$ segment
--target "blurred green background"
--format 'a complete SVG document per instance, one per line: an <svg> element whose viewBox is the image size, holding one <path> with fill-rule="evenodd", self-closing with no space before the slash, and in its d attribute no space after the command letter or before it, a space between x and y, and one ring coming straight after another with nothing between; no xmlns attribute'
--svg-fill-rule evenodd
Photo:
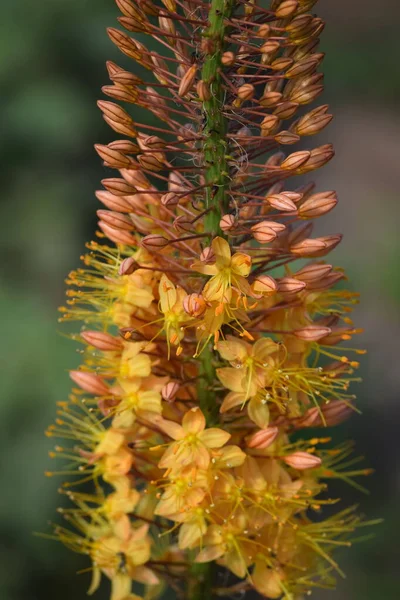
<svg viewBox="0 0 400 600"><path fill-rule="evenodd" d="M59 545L33 536L32 531L47 531L48 521L56 519L57 482L42 475L49 464L47 453L52 443L42 433L55 416L55 401L65 398L69 390L68 370L79 362L72 343L58 334L57 309L64 296L64 277L78 262L85 241L94 236L96 202L93 193L104 173L92 143L112 141L113 133L105 126L95 103L106 80L105 59L121 59L106 35L105 26L114 25L118 12L112 0L3 0L0 24L0 99L2 190L1 213L0 308L2 316L0 430L1 466L0 523L0 596L2 600L85 599L89 576L74 574L88 564ZM340 490L347 503L359 503L369 518L384 517L385 523L376 529L375 538L344 553L341 558L349 577L339 584L338 594L317 592L315 598L351 600L399 599L400 593L398 558L400 514L398 509L400 482L398 464L399 412L398 393L400 374L397 343L400 336L399 207L400 115L398 111L400 80L398 76L398 28L400 6L396 0L333 0L321 2L317 12L329 22L322 43L327 55L324 65L327 85L324 100L329 101L337 118L320 139L334 142L338 156L318 177L321 189L336 189L342 202L322 226L323 231L343 231L345 238L333 259L347 269L354 288L363 294L356 321L366 330L361 343L370 351L363 361L362 373L364 381L358 392L364 416L353 418L340 435L355 438L359 453L365 454L377 473L368 481L371 496L363 496L351 489Z"/></svg>

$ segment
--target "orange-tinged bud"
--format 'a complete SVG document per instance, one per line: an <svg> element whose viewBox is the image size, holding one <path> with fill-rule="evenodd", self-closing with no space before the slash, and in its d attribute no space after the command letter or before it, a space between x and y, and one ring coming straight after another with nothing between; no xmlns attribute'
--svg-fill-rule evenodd
<svg viewBox="0 0 400 600"><path fill-rule="evenodd" d="M284 462L293 468L299 470L303 470L315 468L320 466L322 462L320 458L307 452L297 451L290 455L283 457Z"/></svg>
<svg viewBox="0 0 400 600"><path fill-rule="evenodd" d="M334 426L339 424L348 419L354 412L354 408L347 402L339 400L333 400L328 403L322 406L321 409L327 425L330 426Z"/></svg>
<svg viewBox="0 0 400 600"><path fill-rule="evenodd" d="M335 153L332 144L327 144L311 151L310 159L300 168L300 173L306 173L320 168L329 162L333 157Z"/></svg>
<svg viewBox="0 0 400 600"><path fill-rule="evenodd" d="M183 308L187 314L193 317L199 317L205 312L206 308L206 303L202 295L193 293L184 298L183 303Z"/></svg>
<svg viewBox="0 0 400 600"><path fill-rule="evenodd" d="M280 132L274 136L275 141L283 145L291 145L296 143L300 140L300 136L290 131L285 131L285 130Z"/></svg>
<svg viewBox="0 0 400 600"><path fill-rule="evenodd" d="M154 154L148 153L146 154L141 154L137 156L137 160L142 167L147 170L156 172L165 169L165 161L161 159L162 155L160 153Z"/></svg>
<svg viewBox="0 0 400 600"><path fill-rule="evenodd" d="M98 224L103 233L112 241L118 244L129 245L136 245L136 240L132 234L125 230L119 229L114 227L103 221L100 221Z"/></svg>
<svg viewBox="0 0 400 600"><path fill-rule="evenodd" d="M89 330L81 332L81 337L89 344L100 350L105 351L117 351L121 349L123 345L121 340L107 333L98 331L92 331Z"/></svg>
<svg viewBox="0 0 400 600"><path fill-rule="evenodd" d="M130 213L132 210L132 206L125 200L121 197L115 195L108 191L103 190L99 190L95 192L95 194L98 200L103 203L106 207L113 211L116 211L122 213Z"/></svg>
<svg viewBox="0 0 400 600"><path fill-rule="evenodd" d="M275 115L267 115L262 121L260 126L261 128L261 134L264 138L265 137L271 134L278 125L279 123L279 118Z"/></svg>
<svg viewBox="0 0 400 600"><path fill-rule="evenodd" d="M262 244L272 242L277 236L277 232L271 228L271 221L264 221L251 227L251 230L255 239Z"/></svg>
<svg viewBox="0 0 400 600"><path fill-rule="evenodd" d="M278 285L278 292L286 294L295 294L300 292L307 286L304 282L294 278L290 277L284 277L276 281Z"/></svg>
<svg viewBox="0 0 400 600"><path fill-rule="evenodd" d="M278 427L268 427L268 428L260 430L250 436L246 437L246 443L249 448L264 449L268 448L275 440L279 432Z"/></svg>
<svg viewBox="0 0 400 600"><path fill-rule="evenodd" d="M311 155L311 151L299 151L293 153L286 158L280 165L281 169L288 170L296 170L303 165L310 159Z"/></svg>
<svg viewBox="0 0 400 600"><path fill-rule="evenodd" d="M102 184L108 191L116 196L126 196L133 195L137 193L137 189L125 181L125 179L117 178L108 178L101 181Z"/></svg>
<svg viewBox="0 0 400 600"><path fill-rule="evenodd" d="M276 281L271 277L267 275L260 275L255 279L252 287L255 292L262 293L272 294L276 292L278 287Z"/></svg>
<svg viewBox="0 0 400 600"><path fill-rule="evenodd" d="M319 340L331 333L331 329L329 327L325 327L316 325L310 325L310 326L295 330L294 335L298 338L304 341L310 342Z"/></svg>
<svg viewBox="0 0 400 600"><path fill-rule="evenodd" d="M215 262L216 258L215 254L212 248L211 247L207 247L205 248L204 248L200 255L200 261L204 262L206 264L210 264L214 262Z"/></svg>
<svg viewBox="0 0 400 600"><path fill-rule="evenodd" d="M265 23L261 25L260 26L257 32L257 36L263 38L268 38L270 34L271 30L271 26L266 23Z"/></svg>
<svg viewBox="0 0 400 600"><path fill-rule="evenodd" d="M313 263L308 265L307 265L295 273L294 276L304 282L308 284L309 283L317 282L324 277L329 274L332 270L332 265L321 263Z"/></svg>
<svg viewBox="0 0 400 600"><path fill-rule="evenodd" d="M277 9L276 8L275 14L277 18L286 18L294 14L299 5L297 0L284 0Z"/></svg>
<svg viewBox="0 0 400 600"><path fill-rule="evenodd" d="M338 201L337 197L335 192L324 192L315 194L306 199L300 206L298 210L299 214L302 218L316 218L325 214L332 210L336 205Z"/></svg>
<svg viewBox="0 0 400 600"><path fill-rule="evenodd" d="M228 52L224 52L221 57L221 62L223 66L232 66L235 62L236 58L234 53L230 51L226 51Z"/></svg>
<svg viewBox="0 0 400 600"><path fill-rule="evenodd" d="M180 388L180 384L174 381L171 381L166 384L162 387L161 394L163 399L168 402L173 402Z"/></svg>
<svg viewBox="0 0 400 600"><path fill-rule="evenodd" d="M103 100L97 102L98 107L99 107L105 116L111 119L116 122L130 125L134 124L129 114L123 109L119 105L109 101L101 101Z"/></svg>
<svg viewBox="0 0 400 600"><path fill-rule="evenodd" d="M180 203L179 202L181 198L181 196L180 196L174 192L167 192L167 193L161 196L161 203L162 205L170 207L175 206Z"/></svg>
<svg viewBox="0 0 400 600"><path fill-rule="evenodd" d="M297 111L297 110L299 106L298 104L294 102L286 101L278 105L278 106L274 111L274 113L279 119L283 120L291 118Z"/></svg>
<svg viewBox="0 0 400 600"><path fill-rule="evenodd" d="M240 86L237 91L237 95L240 100L244 101L252 99L255 93L255 89L253 85L249 84L245 84L241 86Z"/></svg>
<svg viewBox="0 0 400 600"><path fill-rule="evenodd" d="M314 135L318 133L324 129L331 121L333 119L333 115L329 114L315 114L309 113L301 118L298 122L294 129L296 133L302 136Z"/></svg>
<svg viewBox="0 0 400 600"><path fill-rule="evenodd" d="M109 392L109 388L101 378L93 373L88 372L84 371L78 371L74 370L70 372L70 377L80 388L89 393L100 396L107 395Z"/></svg>
<svg viewBox="0 0 400 600"><path fill-rule="evenodd" d="M132 255L131 257L125 258L121 263L118 271L119 275L129 275L139 268L140 268L137 262Z"/></svg>
<svg viewBox="0 0 400 600"><path fill-rule="evenodd" d="M114 168L119 168L128 167L130 164L130 159L125 155L121 152L100 144L95 144L95 148L100 157L110 166Z"/></svg>
<svg viewBox="0 0 400 600"><path fill-rule="evenodd" d="M263 44L260 49L260 52L264 54L270 54L277 51L279 49L280 45L279 41L273 40L269 40Z"/></svg>
<svg viewBox="0 0 400 600"><path fill-rule="evenodd" d="M281 93L277 91L269 91L265 93L264 94L260 100L260 105L264 107L269 108L276 106L280 101L282 97L282 93Z"/></svg>
<svg viewBox="0 0 400 600"><path fill-rule="evenodd" d="M171 241L160 235L154 234L150 234L152 235L145 236L141 241L142 246L150 250L155 250L163 248L167 246Z"/></svg>
<svg viewBox="0 0 400 600"><path fill-rule="evenodd" d="M221 219L219 225L221 229L223 232L227 232L233 229L236 225L236 221L234 216L229 214L228 215L224 215Z"/></svg>
<svg viewBox="0 0 400 600"><path fill-rule="evenodd" d="M131 231L134 229L134 226L131 219L127 216L114 211L110 211L101 209L96 213L99 218L104 222L117 229L121 229Z"/></svg>
<svg viewBox="0 0 400 600"><path fill-rule="evenodd" d="M197 83L196 90L200 100L204 101L208 101L211 97L211 93L209 85L203 80L201 80Z"/></svg>
<svg viewBox="0 0 400 600"><path fill-rule="evenodd" d="M179 86L178 93L179 97L185 97L192 87L196 76L197 69L197 65L193 64L187 71L184 76L183 76Z"/></svg>
<svg viewBox="0 0 400 600"><path fill-rule="evenodd" d="M281 193L283 194L275 194L269 195L264 199L274 208L282 212L288 212L297 210L296 206L293 201L289 198L287 194Z"/></svg>
<svg viewBox="0 0 400 600"><path fill-rule="evenodd" d="M310 239L305 239L298 243L296 243L290 246L290 252L296 256L305 257L312 257L318 255L319 252L326 250L327 245L322 239L316 238L315 239L309 238Z"/></svg>

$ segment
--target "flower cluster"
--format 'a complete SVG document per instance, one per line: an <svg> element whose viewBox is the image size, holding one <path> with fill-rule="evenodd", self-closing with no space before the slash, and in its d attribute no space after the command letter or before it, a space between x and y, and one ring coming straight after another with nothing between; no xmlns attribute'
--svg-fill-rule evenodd
<svg viewBox="0 0 400 600"><path fill-rule="evenodd" d="M320 132L332 120L326 105L304 110L323 90L323 74L316 72L324 56L317 49L324 22L309 12L317 0L270 0L269 7L246 0L115 0L122 14L118 21L127 32L112 28L108 34L117 47L138 65L134 73L110 61L107 66L111 83L102 89L111 100L98 101L105 120L122 138L95 148L108 169L117 169L118 177L105 178L96 196L100 200L98 242L90 243L81 268L69 274L66 306L61 309L61 321L82 321L83 328L74 338L83 345L81 369L70 372L75 386L68 401L59 403L59 415L46 434L73 441L64 447L57 445L50 455L68 460L61 473L72 476L61 488L72 504L60 510L68 526L55 526L56 536L72 549L90 556L93 577L89 592L96 591L102 574L112 581L111 600L135 600L137 591L150 600L160 596L168 585L189 600L256 590L265 598L299 599L318 586L334 586L334 572L342 573L331 550L349 544L348 537L361 520L348 508L323 519L322 506L337 502L326 493L328 479L339 478L359 486L352 478L369 472L353 468L350 444L334 448L324 429L339 424L355 409L355 397L348 391L362 351L338 346L358 333L349 315L359 298L344 288L345 273L324 260L341 239L340 234L313 237L313 221L337 205L335 191L316 192L312 183L287 183L322 166L334 156L330 144L304 150L301 139ZM149 110L153 118L141 124L114 100ZM129 33L148 39L148 47ZM227 577L212 576L222 570Z"/></svg>

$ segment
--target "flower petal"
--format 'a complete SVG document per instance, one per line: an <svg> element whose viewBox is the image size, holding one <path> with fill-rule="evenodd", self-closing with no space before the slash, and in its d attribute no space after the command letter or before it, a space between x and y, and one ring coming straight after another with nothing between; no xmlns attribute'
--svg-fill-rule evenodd
<svg viewBox="0 0 400 600"><path fill-rule="evenodd" d="M255 423L262 429L264 429L268 427L270 416L269 408L267 402L262 398L256 396L251 399L247 407L249 418Z"/></svg>
<svg viewBox="0 0 400 600"><path fill-rule="evenodd" d="M206 421L204 416L201 410L197 407L196 407L189 410L184 416L182 422L183 431L187 434L198 434L204 430L206 425Z"/></svg>
<svg viewBox="0 0 400 600"><path fill-rule="evenodd" d="M218 428L209 428L201 432L198 437L203 443L203 444L209 448L219 448L223 446L230 438L231 434Z"/></svg>

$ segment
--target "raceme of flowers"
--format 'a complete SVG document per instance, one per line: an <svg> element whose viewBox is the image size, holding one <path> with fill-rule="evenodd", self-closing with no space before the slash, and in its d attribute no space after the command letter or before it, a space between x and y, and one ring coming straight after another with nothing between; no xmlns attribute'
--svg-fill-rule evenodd
<svg viewBox="0 0 400 600"><path fill-rule="evenodd" d="M325 165L335 154L330 143L315 147L308 138L324 129L331 120L327 105L308 107L323 92L323 76L318 70L324 55L317 49L324 22L311 12L316 0L273 0L266 4L242 0L117 0L120 28L109 28L108 35L123 54L121 64L107 63L110 84L102 89L107 98L97 104L118 139L96 147L108 174L96 195L100 203L98 241L88 244L82 267L69 274L66 305L60 321L79 321L83 329L72 337L81 344L82 366L70 374L75 386L68 401L60 402L56 422L47 430L48 437L61 438L50 455L67 461L57 472L66 476L60 491L69 498L60 510L66 525L55 525L55 536L72 549L88 556L92 578L89 593L96 591L103 575L111 581L111 600L156 599L170 586L176 597L197 600L255 590L264 598L301 599L316 587L331 588L341 570L332 551L350 544L351 533L362 523L352 508L330 508L328 518L322 509L337 502L329 497L329 481L340 478L360 487L352 478L369 472L354 466L351 444L331 445L331 427L344 421L356 408L351 390L360 351L345 344L358 332L349 316L359 296L345 289L346 275L325 258L341 242L341 234L318 236L313 232L315 219L331 211L338 201L334 191L319 191L303 176Z"/></svg>

